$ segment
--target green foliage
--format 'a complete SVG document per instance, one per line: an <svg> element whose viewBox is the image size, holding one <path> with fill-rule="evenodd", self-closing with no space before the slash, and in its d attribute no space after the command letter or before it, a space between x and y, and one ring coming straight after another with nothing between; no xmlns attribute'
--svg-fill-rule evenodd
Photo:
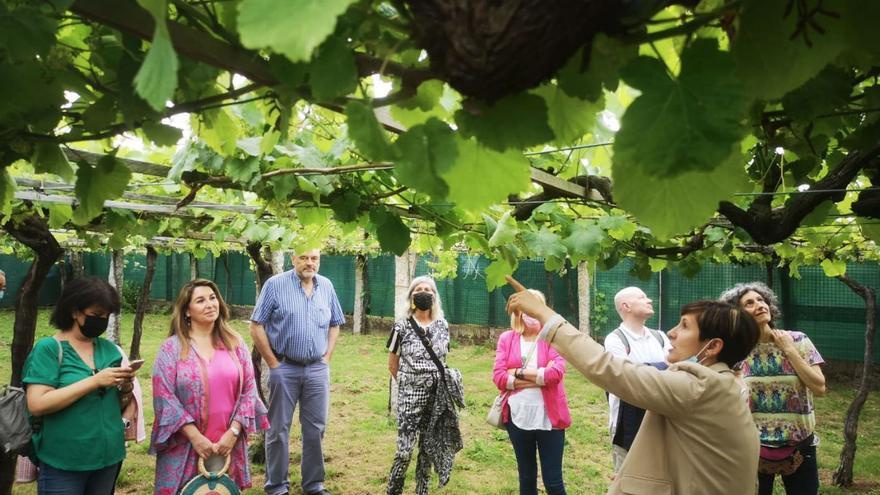
<svg viewBox="0 0 880 495"><path fill-rule="evenodd" d="M119 8L144 8L152 23L106 19L68 1L0 3L0 91L9 96L0 102L0 209L6 219L37 213L68 238L76 236L91 247L139 245L155 235L186 238L181 248L198 253L226 248L231 239L259 240L277 249L326 243L338 249L430 252L479 251L493 256L488 285L495 286L525 257L542 257L551 271L582 261L606 269L635 256L634 274L641 277L668 266L692 274L706 261L752 263L769 259L793 267L823 264L836 274L839 260L876 258L877 229L852 211L863 189L876 187L880 179L870 158L859 162L880 140L880 89L877 79L880 38L874 25L880 6L875 0L701 2L693 9L646 1L628 10L626 34L571 33L586 41L569 60L539 82L484 101L460 92L449 65L459 63L417 27L425 24L410 3L296 0L183 1L143 0ZM773 223L853 160L860 169L850 181L799 212L783 246L760 246ZM72 185L78 207L14 200L16 190L60 179ZM169 166L156 176L152 166L123 164L110 156L95 165L67 162L80 149ZM158 203L135 213L103 208L104 201L122 195L131 178L126 201ZM204 208L204 203L251 206L247 213ZM48 185L40 193L72 196L65 185ZM577 185L545 183L537 169ZM752 221L763 212L774 213L759 226ZM179 208L168 219L155 211ZM615 26L620 19L601 19L600 25Z"/></svg>
<svg viewBox="0 0 880 495"><path fill-rule="evenodd" d="M456 122L466 136L474 136L483 144L497 151L503 151L509 148L522 148L544 143L553 140L554 134L548 122L547 104L543 98L537 95L524 93L506 98L491 105L475 105L472 109L458 111L455 116Z"/></svg>
<svg viewBox="0 0 880 495"><path fill-rule="evenodd" d="M645 175L661 178L671 177L691 171L706 172L715 169L730 155L731 148L742 139L745 130L741 122L745 116L746 102L741 82L735 76L732 58L727 52L720 51L715 40L702 39L696 41L683 51L681 72L676 80L669 76L661 61L648 57L639 57L624 69L623 80L643 93L628 108L622 119L621 129L615 137L614 160L615 167L637 168Z"/></svg>
<svg viewBox="0 0 880 495"><path fill-rule="evenodd" d="M171 99L177 84L177 71L179 64L165 23L166 5L166 0L138 0L153 16L156 26L152 41L152 45L140 69L134 79L136 92L155 110L159 111L163 110L167 101Z"/></svg>
<svg viewBox="0 0 880 495"><path fill-rule="evenodd" d="M79 202L73 213L73 221L79 225L84 225L102 212L104 201L117 198L123 193L131 175L129 169L113 155L105 155L94 167L84 162L79 163L76 175L77 179L75 190L76 197Z"/></svg>
<svg viewBox="0 0 880 495"><path fill-rule="evenodd" d="M524 191L528 186L529 176L528 163L522 155L512 151L501 153L484 147L473 140L456 139L458 155L452 167L440 176L449 184L457 185L450 190L448 197L463 209L478 210L504 200L508 195Z"/></svg>
<svg viewBox="0 0 880 495"><path fill-rule="evenodd" d="M333 32L339 16L352 4L354 0L291 0L283 2L276 2L272 0L243 0L238 6L238 31L245 46L251 48L269 47L295 62L309 60L314 50ZM291 25L292 20L301 20L293 29Z"/></svg>
<svg viewBox="0 0 880 495"><path fill-rule="evenodd" d="M436 198L445 198L449 190L448 185L442 176L454 163L458 155L458 151L452 130L444 123L432 117L426 123L415 126L399 137L395 143L396 152L401 157L396 160L395 169L395 175L401 183Z"/></svg>

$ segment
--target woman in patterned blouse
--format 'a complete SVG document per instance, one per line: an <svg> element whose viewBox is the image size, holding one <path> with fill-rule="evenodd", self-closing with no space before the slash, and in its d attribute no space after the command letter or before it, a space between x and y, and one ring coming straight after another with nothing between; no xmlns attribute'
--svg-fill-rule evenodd
<svg viewBox="0 0 880 495"><path fill-rule="evenodd" d="M387 345L389 352L389 370L398 382L398 400L397 421L398 425L397 450L390 472L387 495L398 495L402 492L407 469L417 440L420 445L416 471L416 494L427 495L431 466L435 466L442 486L448 482L455 453L461 449L461 439L455 407L450 405L457 391L451 382L460 378L453 369L440 370L435 363L435 356L444 368L450 340L448 324L444 318L439 295L434 280L426 275L414 278L407 293L408 309L394 324ZM434 352L433 358L427 346Z"/></svg>
<svg viewBox="0 0 880 495"><path fill-rule="evenodd" d="M804 333L777 329L776 325L781 315L774 292L762 282L737 285L720 296L721 301L737 306L754 317L761 331L759 343L742 363L742 375L749 388L749 404L760 435L762 461L759 468L759 495L772 494L774 479L777 473L781 475L787 494L809 495L818 493L819 484L816 455L818 437L814 434L815 422L813 395L825 395L825 379L820 367L824 361L809 338ZM775 469L765 460L780 461L785 464L788 472Z"/></svg>

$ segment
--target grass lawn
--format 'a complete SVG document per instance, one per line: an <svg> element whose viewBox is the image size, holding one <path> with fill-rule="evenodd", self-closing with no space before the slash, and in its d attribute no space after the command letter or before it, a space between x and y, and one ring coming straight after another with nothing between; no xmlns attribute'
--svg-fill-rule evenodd
<svg viewBox="0 0 880 495"><path fill-rule="evenodd" d="M332 364L331 417L325 439L327 462L327 489L339 495L382 494L395 450L396 429L394 421L387 411L388 397L387 355L384 350L385 336L342 334ZM517 494L518 490L515 460L505 432L485 425L484 417L496 393L490 377L495 346L456 346L449 358L450 365L460 368L464 376L466 403L461 419L465 448L457 457L450 485L436 492L446 494ZM606 431L607 409L605 393L575 373L569 373L566 383L574 423L567 433L564 472L568 493L575 495L605 493L610 469L609 439ZM851 493L830 486L830 475L836 464L842 444L843 418L855 391L848 387L830 383L829 395L817 399L817 424L820 437L819 462L823 494ZM857 493L880 493L880 397L872 393L863 411L855 470ZM152 492L154 459L147 454L148 442L130 444L116 493L143 494ZM152 422L149 367L167 332L169 317L165 315L147 315L142 347L147 364L140 372L147 405L146 415L148 433ZM8 383L13 312L0 312L0 353L3 365L0 369L0 383ZM299 494L299 430L295 417L291 442L291 493ZM52 335L47 311L41 311L36 338ZM263 466L253 465L254 487L244 493L262 493ZM123 316L123 348L130 343L132 317ZM35 484L15 486L13 494L36 494ZM248 339L246 322L236 321L233 326ZM415 462L413 458L406 493L414 492L412 473Z"/></svg>

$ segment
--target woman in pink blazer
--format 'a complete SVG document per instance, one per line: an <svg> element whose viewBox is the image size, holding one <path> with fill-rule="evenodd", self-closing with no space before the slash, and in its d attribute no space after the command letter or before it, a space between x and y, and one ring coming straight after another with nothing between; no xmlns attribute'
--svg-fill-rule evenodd
<svg viewBox="0 0 880 495"><path fill-rule="evenodd" d="M526 315L514 314L510 316L512 329L501 334L497 343L493 379L499 390L506 394L502 408L502 418L505 424L516 456L519 474L520 495L537 495L537 473L536 450L540 457L542 478L548 495L562 495L566 494L562 473L562 461L565 438L565 429L571 425L571 419L564 387L565 360L545 342L537 339L541 326L538 321ZM539 291L530 290L543 301L545 297Z"/></svg>

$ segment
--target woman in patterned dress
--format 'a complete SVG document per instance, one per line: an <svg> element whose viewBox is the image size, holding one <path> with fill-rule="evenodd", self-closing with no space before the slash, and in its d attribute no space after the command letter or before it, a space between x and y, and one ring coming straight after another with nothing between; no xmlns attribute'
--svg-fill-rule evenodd
<svg viewBox="0 0 880 495"><path fill-rule="evenodd" d="M242 490L251 486L247 448L247 435L268 428L266 409L258 397L251 358L246 344L228 323L229 311L216 285L209 280L197 279L183 285L174 307L169 338L162 344L153 368L153 400L155 415L149 452L157 456L154 494L173 495L179 492L183 485L197 474L197 459L214 455L231 456L229 475Z"/></svg>
<svg viewBox="0 0 880 495"><path fill-rule="evenodd" d="M819 482L815 447L819 441L814 432L815 422L813 395L825 395L825 379L820 367L824 361L811 341L804 333L776 329L781 315L774 292L762 282L738 284L719 297L724 302L737 306L751 315L757 322L761 332L759 343L742 363L742 376L749 388L749 405L760 435L762 459L802 459L795 472L781 475L787 494L809 495L818 493ZM772 494L775 476L769 468L758 468L759 495Z"/></svg>
<svg viewBox="0 0 880 495"><path fill-rule="evenodd" d="M445 381L449 381L449 370L442 374L424 344L429 345L444 368L450 340L448 325L444 317L438 292L434 280L427 276L415 277L410 285L407 296L409 303L406 313L394 323L387 345L389 352L389 370L398 382L398 403L397 418L398 426L397 451L391 468L387 490L387 495L398 495L402 492L408 466L417 441L419 448L416 472L416 494L423 495L428 493L431 465L437 469L441 487L448 482L455 453L461 449L461 438L454 407L445 407L447 397L455 393L445 386Z"/></svg>

